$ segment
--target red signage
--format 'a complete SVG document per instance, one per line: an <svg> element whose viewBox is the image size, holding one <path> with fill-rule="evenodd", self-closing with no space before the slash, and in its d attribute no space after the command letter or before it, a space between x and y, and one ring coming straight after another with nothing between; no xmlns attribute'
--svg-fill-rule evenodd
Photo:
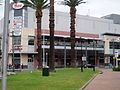
<svg viewBox="0 0 120 90"><path fill-rule="evenodd" d="M15 9L19 9L23 8L24 4L20 2L16 2L18 3L14 3L12 7Z"/></svg>

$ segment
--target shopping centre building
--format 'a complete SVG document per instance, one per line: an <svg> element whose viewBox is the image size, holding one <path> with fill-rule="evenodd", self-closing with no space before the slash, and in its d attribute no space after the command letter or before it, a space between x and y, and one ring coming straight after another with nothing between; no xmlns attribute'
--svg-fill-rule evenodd
<svg viewBox="0 0 120 90"><path fill-rule="evenodd" d="M99 18L88 16L76 15L76 46L75 44L76 56L77 62L75 63L79 66L80 66L82 61L83 61L89 64L95 65L99 67L103 67L105 65L110 63L113 64L113 57L114 57L116 52L117 52L119 57L120 49L120 23L113 22L119 19L109 18L105 17ZM38 63L36 59L37 52L36 39L36 25L35 10L34 10L30 8L14 9L11 6L10 15L10 19L9 28L10 32L9 37L9 49L8 54L9 52L8 65L12 65L12 60L14 60L15 68L17 69L21 68L21 67L30 69L33 68L37 68ZM70 44L70 17L69 13L55 11L55 41L54 43L55 47L55 66L57 67L61 67L65 66L69 67L71 63ZM49 54L49 26L49 11L48 9L43 11L42 24L42 38L44 37L44 45L42 45L42 49L44 49L44 53L45 57L45 61L48 62ZM117 17L115 16L107 16L110 17Z"/></svg>

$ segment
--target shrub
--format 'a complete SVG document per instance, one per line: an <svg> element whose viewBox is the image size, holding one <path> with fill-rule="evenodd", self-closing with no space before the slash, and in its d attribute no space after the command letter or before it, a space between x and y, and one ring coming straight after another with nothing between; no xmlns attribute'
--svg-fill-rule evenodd
<svg viewBox="0 0 120 90"><path fill-rule="evenodd" d="M114 71L120 71L120 66L116 67L118 68L114 67L113 70Z"/></svg>

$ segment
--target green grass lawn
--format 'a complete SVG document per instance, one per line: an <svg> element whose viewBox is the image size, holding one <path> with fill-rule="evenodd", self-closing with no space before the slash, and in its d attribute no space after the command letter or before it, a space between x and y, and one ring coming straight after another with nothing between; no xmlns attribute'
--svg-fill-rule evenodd
<svg viewBox="0 0 120 90"><path fill-rule="evenodd" d="M93 72L93 70L91 69L85 69L84 72L81 72L79 68L67 68L65 69L59 69L55 71L57 72L52 72L51 71L50 76L42 76L41 71L35 71L31 73L29 72L19 72L15 75L8 76L7 79L7 90L79 90L91 77L97 73L99 72L97 71ZM1 80L0 82L0 90L1 90Z"/></svg>

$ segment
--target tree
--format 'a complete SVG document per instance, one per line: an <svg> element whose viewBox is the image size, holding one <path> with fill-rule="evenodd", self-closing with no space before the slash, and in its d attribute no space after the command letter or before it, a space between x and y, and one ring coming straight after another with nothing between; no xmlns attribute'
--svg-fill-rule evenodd
<svg viewBox="0 0 120 90"><path fill-rule="evenodd" d="M50 24L49 22L50 34L50 50L49 59L49 63L50 71L54 71L54 0L50 0L50 14L49 12L50 19L49 20Z"/></svg>
<svg viewBox="0 0 120 90"><path fill-rule="evenodd" d="M35 13L35 15L37 20L36 24L37 22L37 37L36 35L37 39L37 50L38 54L37 54L38 68L41 68L42 64L42 49L41 45L42 47L41 40L42 39L41 32L41 24L42 20L41 22L42 16L42 10L48 8L49 7L49 3L48 0L21 0L22 4L23 2L25 6L30 7L36 10Z"/></svg>
<svg viewBox="0 0 120 90"><path fill-rule="evenodd" d="M71 45L71 66L74 67L76 66L76 62L75 51L75 25L76 11L76 6L80 5L78 4L86 3L82 1L84 0L64 0L63 4L69 6L70 8L70 16L71 20L70 25L70 31Z"/></svg>

